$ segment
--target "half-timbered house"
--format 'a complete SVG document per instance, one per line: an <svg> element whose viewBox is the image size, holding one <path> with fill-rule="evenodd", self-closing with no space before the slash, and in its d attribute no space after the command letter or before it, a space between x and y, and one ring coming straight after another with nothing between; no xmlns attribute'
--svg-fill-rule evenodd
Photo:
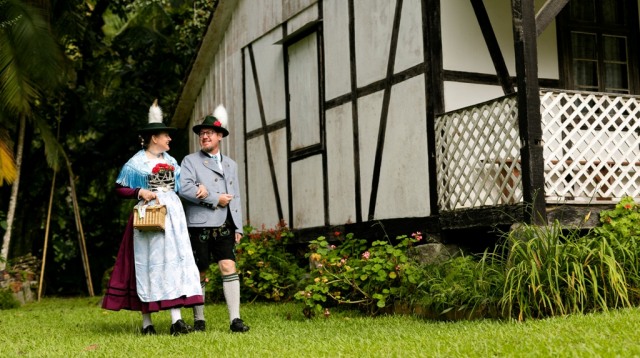
<svg viewBox="0 0 640 358"><path fill-rule="evenodd" d="M640 199L640 50L638 0L219 0L177 103L172 125L189 129L222 102L229 110L231 135L223 143L223 152L235 159L242 168L245 218L253 225L273 226L281 219L300 232L360 231L376 227L388 233L429 232L527 221L542 222L558 219L570 224L591 210L607 207L628 195ZM197 136L190 134L191 150L197 149Z"/></svg>

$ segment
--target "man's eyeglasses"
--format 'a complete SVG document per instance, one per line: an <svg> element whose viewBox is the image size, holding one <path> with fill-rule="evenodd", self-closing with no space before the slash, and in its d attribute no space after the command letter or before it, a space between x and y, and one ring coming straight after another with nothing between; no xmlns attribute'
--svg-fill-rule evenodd
<svg viewBox="0 0 640 358"><path fill-rule="evenodd" d="M210 137L216 132L212 130L203 130L198 133L199 137L203 137L206 136Z"/></svg>

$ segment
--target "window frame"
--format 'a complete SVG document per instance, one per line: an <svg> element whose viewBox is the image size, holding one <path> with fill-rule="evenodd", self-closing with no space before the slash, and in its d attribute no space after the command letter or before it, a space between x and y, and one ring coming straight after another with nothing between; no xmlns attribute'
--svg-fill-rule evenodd
<svg viewBox="0 0 640 358"><path fill-rule="evenodd" d="M557 18L558 62L561 88L573 90L596 92L604 92L603 74L605 70L603 65L605 62L602 41L603 36L625 37L627 42L627 52L628 86L629 94L636 95L640 94L640 37L638 5L635 0L625 2L625 25L605 25L602 20L601 11L596 8L596 23L590 23L571 21L570 17L571 5L572 0L566 5ZM598 40L597 50L598 78L598 91L582 88L577 88L575 84L573 63L574 57L572 51L572 35L575 32L595 34ZM596 0L597 4L613 0Z"/></svg>

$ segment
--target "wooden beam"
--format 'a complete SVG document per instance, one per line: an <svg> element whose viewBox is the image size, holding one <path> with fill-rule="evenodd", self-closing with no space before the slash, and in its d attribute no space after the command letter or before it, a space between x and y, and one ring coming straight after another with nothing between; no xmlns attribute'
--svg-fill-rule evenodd
<svg viewBox="0 0 640 358"><path fill-rule="evenodd" d="M546 28L556 17L569 1L570 0L547 0L545 3L536 15L535 19L536 33L536 37L540 36L540 35Z"/></svg>
<svg viewBox="0 0 640 358"><path fill-rule="evenodd" d="M512 0L513 23L518 103L518 117L521 146L522 180L523 184L523 198L527 206L528 221L538 224L546 224L547 220L545 207L544 186L544 166L539 87L538 80L537 48L534 5L534 0Z"/></svg>
<svg viewBox="0 0 640 358"><path fill-rule="evenodd" d="M441 15L440 0L422 0L423 42L423 52L425 87L426 109L426 125L428 169L429 177L428 181L431 215L437 216L439 214L437 184L437 174L435 128L436 116L444 111L443 55L442 50Z"/></svg>
<svg viewBox="0 0 640 358"><path fill-rule="evenodd" d="M501 86L505 95L511 94L515 92L505 61L489 18L488 14L484 5L483 0L471 0L474 11L492 60Z"/></svg>

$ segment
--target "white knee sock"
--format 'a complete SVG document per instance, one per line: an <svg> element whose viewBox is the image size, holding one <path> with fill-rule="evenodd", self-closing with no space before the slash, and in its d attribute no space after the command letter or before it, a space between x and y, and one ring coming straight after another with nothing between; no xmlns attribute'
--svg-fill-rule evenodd
<svg viewBox="0 0 640 358"><path fill-rule="evenodd" d="M193 307L194 321L197 320L205 320L204 313L204 304L202 305L198 305ZM205 280L201 282L202 290L202 292L203 302L205 298Z"/></svg>
<svg viewBox="0 0 640 358"><path fill-rule="evenodd" d="M236 318L240 318L240 314L239 310L240 306L240 288L239 277L237 273L225 276L222 276L223 286L223 290L229 313L230 322Z"/></svg>
<svg viewBox="0 0 640 358"><path fill-rule="evenodd" d="M152 325L151 314L149 313L143 313L142 316L143 321L142 325L144 329L145 328L150 325Z"/></svg>
<svg viewBox="0 0 640 358"><path fill-rule="evenodd" d="M170 309L172 324L177 323L175 322L181 319L181 313L180 308L173 308L171 309Z"/></svg>

